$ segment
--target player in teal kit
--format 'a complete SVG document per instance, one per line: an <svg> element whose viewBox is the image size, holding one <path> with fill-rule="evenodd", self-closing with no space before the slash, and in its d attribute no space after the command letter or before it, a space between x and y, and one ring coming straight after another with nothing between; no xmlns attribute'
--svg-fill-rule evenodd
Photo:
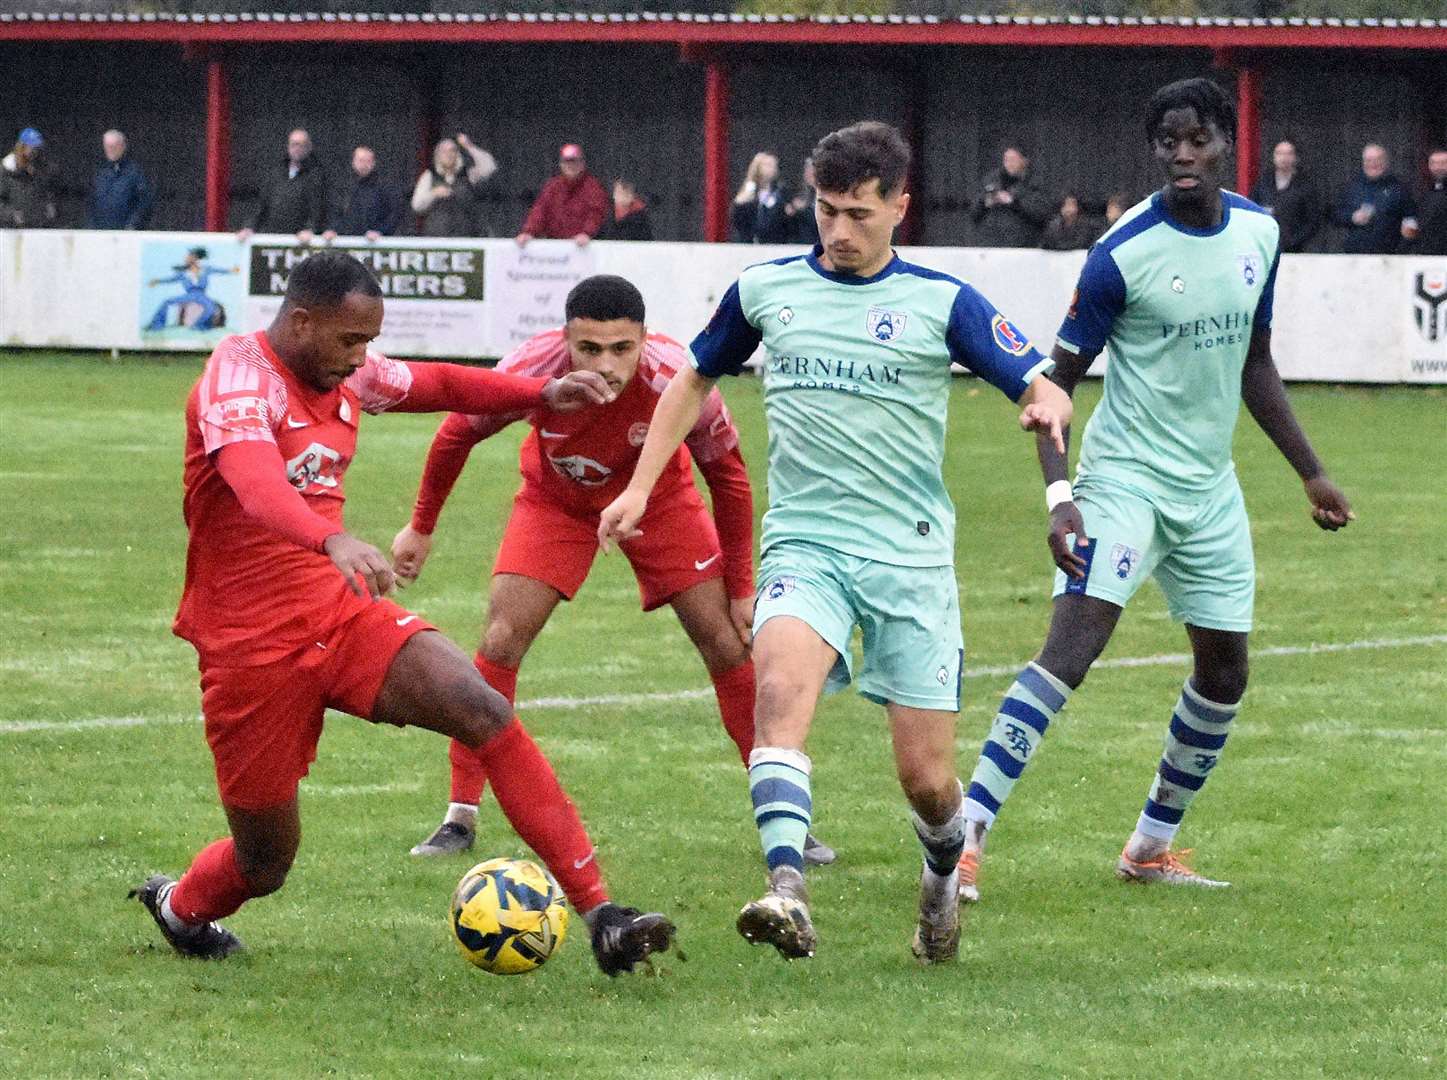
<svg viewBox="0 0 1447 1080"><path fill-rule="evenodd" d="M1231 456L1232 437L1241 401L1303 480L1312 516L1322 529L1337 530L1354 518L1345 495L1329 479L1293 415L1270 351L1272 308L1278 253L1278 225L1261 207L1219 187L1219 177L1235 136L1236 110L1219 85L1194 78L1159 89L1147 106L1146 133L1166 181L1162 190L1127 212L1091 250L1053 353L1055 382L1070 394L1103 346L1111 348L1103 398L1087 424L1074 488L1068 483L1066 457L1052 441L1039 440L1051 518L1049 542L1057 567L1053 618L1043 650L1009 689L986 741L965 800L970 833L960 862L961 896L978 900L977 871L987 831L1052 720L1104 648L1128 599L1148 576L1162 586L1172 618L1185 623L1194 656L1193 670L1172 713L1161 759L1142 813L1117 863L1118 876L1134 881L1223 886L1193 871L1170 847L1183 813L1219 759L1247 683L1247 636L1253 616L1254 564L1248 523Z"/></svg>
<svg viewBox="0 0 1447 1080"><path fill-rule="evenodd" d="M764 397L769 430L769 494L753 632L757 687L755 747L750 757L751 798L769 870L769 893L742 909L737 927L748 940L771 943L788 958L813 955L816 942L802 876L802 849L811 819L810 760L802 750L820 692L851 680L850 639L855 625L863 632L864 662L856 677L860 693L888 710L898 772L924 852L919 927L911 948L926 963L954 957L959 935L956 867L965 829L953 746L963 655L954 560L954 511L941 477L951 361L960 362L1023 406L1021 426L1057 440L1070 415L1069 398L1044 376L1050 366L1002 314L966 283L897 258L890 240L910 201L904 187L910 150L895 128L866 122L828 135L813 152L821 245L810 254L751 267L740 276L690 350L693 367L676 375L660 402L629 488L603 512L599 535L605 546L628 536L643 513L652 485L693 423L717 377L739 373L761 342L765 348Z"/></svg>

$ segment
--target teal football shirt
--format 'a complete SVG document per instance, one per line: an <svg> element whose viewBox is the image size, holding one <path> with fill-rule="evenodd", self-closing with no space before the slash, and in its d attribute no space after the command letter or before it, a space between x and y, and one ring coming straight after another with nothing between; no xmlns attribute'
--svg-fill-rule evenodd
<svg viewBox="0 0 1447 1080"><path fill-rule="evenodd" d="M1241 403L1241 376L1253 331L1270 326L1278 255L1279 225L1262 208L1234 193L1222 191L1223 217L1215 229L1192 229L1168 218L1159 193L1130 209L1090 251L1068 314L1058 334L1058 345L1071 352L1091 354L1110 347L1103 397L1086 426L1078 469L1079 476L1101 475L1176 490L1206 490L1232 472L1231 443Z"/></svg>
<svg viewBox="0 0 1447 1080"><path fill-rule="evenodd" d="M958 362L1017 401L1035 376L1052 368L1011 322L973 288L952 277L895 258L869 279L830 271L821 266L816 252L749 267L726 293L709 324L690 345L693 366L708 378L740 373L761 341L764 348L764 404L768 430L768 507L763 526L762 549L796 538L899 567L953 565L955 514L942 477L951 360Z"/></svg>

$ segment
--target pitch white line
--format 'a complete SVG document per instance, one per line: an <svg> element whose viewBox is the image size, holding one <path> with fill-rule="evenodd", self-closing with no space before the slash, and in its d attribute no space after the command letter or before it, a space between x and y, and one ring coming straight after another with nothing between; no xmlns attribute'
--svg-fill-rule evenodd
<svg viewBox="0 0 1447 1080"><path fill-rule="evenodd" d="M552 710L573 711L588 708L629 706L710 698L714 692L711 688L685 690L610 694L579 697L547 697L530 699L517 703L520 711ZM65 721L22 721L0 722L0 735L102 728L122 728L163 724L200 723L200 716L149 716L94 717ZM1311 655L1447 644L1447 633L1400 638L1388 638L1269 647L1253 650L1251 658ZM1191 661L1190 654L1178 653L1139 657L1112 658L1098 661L1093 668L1131 668L1181 665ZM1015 664L974 667L965 671L965 678L997 677L1014 674L1023 666L1023 661Z"/></svg>

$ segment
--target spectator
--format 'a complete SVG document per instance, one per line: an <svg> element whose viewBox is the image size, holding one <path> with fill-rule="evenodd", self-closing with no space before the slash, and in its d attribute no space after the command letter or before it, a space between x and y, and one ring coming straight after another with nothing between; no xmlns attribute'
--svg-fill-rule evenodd
<svg viewBox="0 0 1447 1080"><path fill-rule="evenodd" d="M1411 197L1405 185L1389 170L1390 162L1388 152L1378 144L1369 144L1362 150L1362 170L1360 175L1344 187L1339 198L1334 218L1336 223L1347 230L1343 251L1354 254L1392 254L1398 250L1403 220L1412 215Z"/></svg>
<svg viewBox="0 0 1447 1080"><path fill-rule="evenodd" d="M1031 176L1029 158L1017 147L1011 146L1004 149L1000 170L983 178L982 192L972 207L970 217L977 227L976 240L980 246L1005 247L1035 247L1039 242L1043 226L1051 214L1049 199Z"/></svg>
<svg viewBox="0 0 1447 1080"><path fill-rule="evenodd" d="M1107 230L1115 225L1126 210L1130 208L1132 201L1130 196L1124 193L1117 192L1110 195L1107 199L1104 210L1105 226Z"/></svg>
<svg viewBox="0 0 1447 1080"><path fill-rule="evenodd" d="M559 172L546 182L536 199L516 240L521 247L534 238L553 239L571 238L580 246L584 246L599 232L608 213L608 197L600 182L588 172L582 147L569 143L560 148Z"/></svg>
<svg viewBox="0 0 1447 1080"><path fill-rule="evenodd" d="M88 203L87 225L93 229L144 229L149 222L155 195L141 169L128 155L128 142L122 131L112 129L104 133L102 143L105 162L96 174Z"/></svg>
<svg viewBox="0 0 1447 1080"><path fill-rule="evenodd" d="M420 175L412 195L411 208L421 217L421 233L426 236L453 237L492 235L491 222L483 201L482 185L497 172L497 163L491 154L475 145L465 133L458 133L455 139L443 138L434 148L432 165ZM464 151L468 161L464 167Z"/></svg>
<svg viewBox="0 0 1447 1080"><path fill-rule="evenodd" d="M334 227L323 235L329 241L338 235L361 236L372 242L395 232L400 220L401 208L399 199L376 175L376 155L369 146L357 146L352 155L352 182L345 195Z"/></svg>
<svg viewBox="0 0 1447 1080"><path fill-rule="evenodd" d="M1419 201L1416 216L1404 221L1403 235L1411 241L1408 250L1415 255L1447 255L1447 148L1440 147L1432 150L1428 158L1429 186Z"/></svg>
<svg viewBox="0 0 1447 1080"><path fill-rule="evenodd" d="M1290 253L1302 252L1318 232L1325 218L1325 208L1320 191L1313 178L1299 166L1296 148L1293 140L1283 139L1273 148L1273 171L1262 176L1250 193L1251 199L1274 215L1279 225L1281 250Z"/></svg>
<svg viewBox="0 0 1447 1080"><path fill-rule="evenodd" d="M614 181L612 214L599 233L599 239L643 241L652 241L653 233L647 205L639 196L634 181L620 177Z"/></svg>
<svg viewBox="0 0 1447 1080"><path fill-rule="evenodd" d="M801 191L789 202L787 211L790 217L791 237L792 242L813 247L819 243L818 227L815 215L816 194L813 163L812 158L806 158L803 165Z"/></svg>
<svg viewBox="0 0 1447 1080"><path fill-rule="evenodd" d="M745 179L735 197L732 208L732 229L734 243L784 244L792 238L788 196L779 183L780 170L777 155L759 151L751 160Z"/></svg>
<svg viewBox="0 0 1447 1080"><path fill-rule="evenodd" d="M327 228L329 219L327 206L328 184L325 170L315 156L310 136L306 130L299 128L289 132L286 155L264 183L259 205L248 224L238 232L238 239L245 243L255 232L294 233L301 244L309 244L316 233Z"/></svg>
<svg viewBox="0 0 1447 1080"><path fill-rule="evenodd" d="M1098 228L1082 214L1080 199L1073 193L1067 193L1063 198L1057 213L1046 226L1041 241L1041 247L1047 250L1062 251L1089 248L1099 234Z"/></svg>
<svg viewBox="0 0 1447 1080"><path fill-rule="evenodd" d="M42 155L44 140L39 130L28 127L20 132L13 150L0 161L0 227L35 228L54 226L57 214L53 171Z"/></svg>

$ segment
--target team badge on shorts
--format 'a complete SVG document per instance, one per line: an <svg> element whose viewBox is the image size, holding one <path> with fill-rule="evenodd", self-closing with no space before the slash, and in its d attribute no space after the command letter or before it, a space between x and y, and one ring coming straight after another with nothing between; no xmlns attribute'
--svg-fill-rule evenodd
<svg viewBox="0 0 1447 1080"><path fill-rule="evenodd" d="M1236 259L1246 286L1254 286L1260 276L1262 268L1262 262L1259 254L1239 254Z"/></svg>
<svg viewBox="0 0 1447 1080"><path fill-rule="evenodd" d="M796 587L796 577L788 575L781 575L770 580L761 591L765 600L777 600L794 591Z"/></svg>
<svg viewBox="0 0 1447 1080"><path fill-rule="evenodd" d="M1111 565L1117 577L1123 580L1128 579L1140 561L1140 551L1123 544L1116 544L1112 546L1111 559Z"/></svg>
<svg viewBox="0 0 1447 1080"><path fill-rule="evenodd" d="M640 447L645 444L649 428L649 423L640 421L633 424L629 428L627 437L630 444L635 447Z"/></svg>
<svg viewBox="0 0 1447 1080"><path fill-rule="evenodd" d="M993 338L998 347L1012 356L1022 356L1030 349L1029 341L1020 330L1000 314L993 315L991 326Z"/></svg>
<svg viewBox="0 0 1447 1080"><path fill-rule="evenodd" d="M875 307L868 309L867 320L867 330L871 339L881 343L886 343L898 339L903 333L907 323L907 313Z"/></svg>

